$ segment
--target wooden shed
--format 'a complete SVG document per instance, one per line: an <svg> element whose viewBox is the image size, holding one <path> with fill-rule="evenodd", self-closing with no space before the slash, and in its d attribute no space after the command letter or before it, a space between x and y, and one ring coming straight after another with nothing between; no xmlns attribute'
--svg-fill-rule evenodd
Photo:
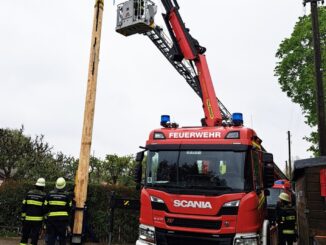
<svg viewBox="0 0 326 245"><path fill-rule="evenodd" d="M295 183L296 200L299 238L299 244L326 244L326 204L325 197L322 196L322 192L321 181L323 169L326 169L326 157L321 157L317 158L313 158L295 161L294 166L293 180Z"/></svg>

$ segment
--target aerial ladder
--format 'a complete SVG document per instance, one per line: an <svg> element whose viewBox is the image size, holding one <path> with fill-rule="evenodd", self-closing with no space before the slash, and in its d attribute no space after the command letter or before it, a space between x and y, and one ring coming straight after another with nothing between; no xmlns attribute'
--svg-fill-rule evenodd
<svg viewBox="0 0 326 245"><path fill-rule="evenodd" d="M157 12L157 6L150 0L129 0L118 5L116 31L125 36L137 34L142 34L148 37L201 99L205 116L202 120L202 127L192 127L180 128L166 123L170 118L162 118L161 124L164 128L152 130L144 148L152 158L147 158L147 169L154 165L153 170L145 171L146 179L143 183L142 161L144 157L144 150L138 153L136 159L138 166L136 170L135 180L138 185L143 185L141 193L140 235L136 245L154 244L190 244L186 241L203 241L202 244L208 241L215 244L270 244L271 239L276 236L270 236L271 226L266 216L265 203L265 191L274 184L274 168L273 155L267 152L261 145L262 141L254 130L244 127L242 116L238 113L231 114L216 96L205 54L206 50L190 33L179 13L180 8L176 0L161 0L165 10L163 17L169 35L166 35L161 27L155 24L154 19ZM195 173L190 175L187 171L178 171L181 164L188 165L179 161L181 154L190 154L191 150L200 148L199 155L206 151L210 152L214 147L216 154L227 151L234 157L240 151L246 154L243 171L251 171L251 166L255 166L256 176L252 175L249 183L256 183L245 192L240 191L242 198L232 191L215 196L205 195L203 189L207 190L207 183L196 186L198 193L193 194L193 186L187 187L187 179L195 178L194 183L199 182L205 175L201 169L202 163L206 161L205 157L199 160L197 154L189 162L199 162L194 164ZM166 167L167 178L158 179L152 172L160 163L164 169L166 145L180 154L171 160L177 166L176 170ZM229 205L237 206L237 213L231 214L237 217L231 232L228 217L220 210ZM217 225L208 232L204 225L207 219L219 219L223 224L227 224L227 231ZM220 135L213 139L206 139L197 132L206 132L208 137L216 132ZM199 201L206 204L212 204L211 208L193 205ZM185 172L184 182L179 181L181 172ZM229 197L233 199L232 204L223 199ZM216 165L213 159L212 172ZM174 192L173 188L182 188ZM163 160L158 164L160 156ZM252 224L248 225L247 218ZM196 223L196 228L192 222Z"/></svg>
<svg viewBox="0 0 326 245"><path fill-rule="evenodd" d="M129 36L135 34L143 34L147 36L177 71L186 81L194 91L202 100L205 117L202 121L203 126L220 126L224 123L231 123L231 114L219 99L216 98L215 92L207 63L205 53L206 49L200 45L196 39L192 37L189 31L186 27L179 13L180 8L176 0L161 0L166 11L163 17L169 32L171 39L164 32L162 28L154 23L154 17L157 12L157 6L151 0L130 0L126 2L118 5L117 16L117 24L116 31L125 36Z"/></svg>

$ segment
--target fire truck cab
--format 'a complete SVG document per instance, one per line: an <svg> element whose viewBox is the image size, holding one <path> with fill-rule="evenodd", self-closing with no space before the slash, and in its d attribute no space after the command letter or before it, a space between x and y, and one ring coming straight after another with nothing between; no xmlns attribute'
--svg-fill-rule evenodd
<svg viewBox="0 0 326 245"><path fill-rule="evenodd" d="M147 160L141 193L141 208L138 245L155 245L212 244L262 244L267 244L269 225L266 212L266 189L272 186L274 179L273 158L271 154L262 151L259 143L260 141L254 130L244 127L240 124L227 127L202 127L180 128L174 127L167 122L161 122L165 127L152 131L146 143ZM136 177L138 184L142 179L141 163L140 162ZM141 162L142 157L138 157L137 161Z"/></svg>

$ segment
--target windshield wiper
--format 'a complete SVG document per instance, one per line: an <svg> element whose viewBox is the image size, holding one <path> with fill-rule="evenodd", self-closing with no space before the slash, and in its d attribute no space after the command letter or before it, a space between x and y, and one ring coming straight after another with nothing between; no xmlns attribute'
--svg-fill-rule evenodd
<svg viewBox="0 0 326 245"><path fill-rule="evenodd" d="M160 184L150 184L151 187L162 188L176 188L181 189L185 187L183 186L172 184L162 183Z"/></svg>
<svg viewBox="0 0 326 245"><path fill-rule="evenodd" d="M216 190L233 190L233 188L226 186L211 186L195 185L188 185L184 187L186 188L197 189L201 189Z"/></svg>

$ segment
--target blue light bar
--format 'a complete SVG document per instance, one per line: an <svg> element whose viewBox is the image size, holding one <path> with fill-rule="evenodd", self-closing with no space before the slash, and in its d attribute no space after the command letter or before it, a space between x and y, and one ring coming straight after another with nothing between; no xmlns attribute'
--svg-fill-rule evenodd
<svg viewBox="0 0 326 245"><path fill-rule="evenodd" d="M167 124L169 121L170 123L170 115L161 115L161 125L163 126Z"/></svg>
<svg viewBox="0 0 326 245"><path fill-rule="evenodd" d="M241 113L233 113L232 116L232 120L234 124L234 125L238 126L243 125L243 114Z"/></svg>
<svg viewBox="0 0 326 245"><path fill-rule="evenodd" d="M276 182L275 180L275 184L278 184L283 185L284 183L285 182L281 180L277 180Z"/></svg>

